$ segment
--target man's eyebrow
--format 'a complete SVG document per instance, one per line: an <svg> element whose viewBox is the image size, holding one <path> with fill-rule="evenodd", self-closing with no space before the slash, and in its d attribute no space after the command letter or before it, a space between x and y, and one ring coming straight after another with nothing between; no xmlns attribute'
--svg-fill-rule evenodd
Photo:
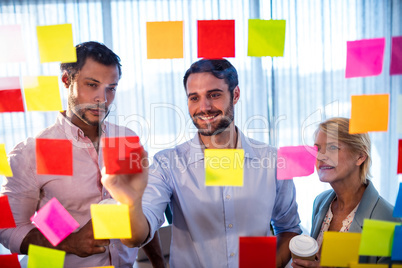
<svg viewBox="0 0 402 268"><path fill-rule="evenodd" d="M196 95L198 95L198 93L190 93L189 92L188 97Z"/></svg>
<svg viewBox="0 0 402 268"><path fill-rule="evenodd" d="M97 83L101 83L101 82L95 79L90 77L86 77L85 79L90 80ZM113 84L109 84L109 86L116 86L119 84L117 83L111 83Z"/></svg>
<svg viewBox="0 0 402 268"><path fill-rule="evenodd" d="M219 92L223 92L223 90L221 89L217 89L219 88L215 89L209 90L207 92L209 93L219 91Z"/></svg>

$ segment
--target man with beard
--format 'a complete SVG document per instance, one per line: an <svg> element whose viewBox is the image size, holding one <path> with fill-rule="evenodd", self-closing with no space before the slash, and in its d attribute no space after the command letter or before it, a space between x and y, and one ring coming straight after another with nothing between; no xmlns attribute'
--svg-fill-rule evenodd
<svg viewBox="0 0 402 268"><path fill-rule="evenodd" d="M0 242L14 253L27 254L29 245L32 244L66 251L65 267L85 267L100 266L133 267L138 249L125 247L119 239L94 239L90 209L90 205L111 200L111 196L101 184L101 170L103 166L102 150L98 147L101 137L134 136L134 132L126 127L118 126L105 121L115 97L117 86L121 76L120 58L104 45L96 42L86 42L76 46L77 62L61 64L62 81L68 92L68 106L66 111L61 112L58 116L55 124L39 133L36 138L47 139L67 139L71 141L73 146L73 175L69 176L37 174L36 167L35 139L29 138L15 147L9 156L10 165L14 176L6 179L2 187L1 195L7 195L17 227L9 229L0 229ZM30 217L54 196L81 226L55 247L44 236L30 221ZM144 248L153 263L155 267L164 267L158 236L149 247Z"/></svg>
<svg viewBox="0 0 402 268"><path fill-rule="evenodd" d="M269 236L271 222L277 239L277 267L284 267L290 259L289 242L292 237L301 233L295 197L295 188L292 180L276 180L276 150L270 146L248 138L234 125L234 108L240 97L237 74L235 69L226 59L216 60L203 59L196 62L187 70L183 81L187 96L189 113L198 131L194 138L172 149L165 150L156 154L152 166L141 174L123 176L103 174L102 183L116 200L129 205L133 236L131 240L123 241L127 246L138 246L152 239L153 235L163 222L163 213L167 205L171 206L173 217L170 263L171 267L239 267L239 237L248 236ZM244 187L234 187L230 186L216 187L205 186L204 149L244 149ZM269 158L272 167L262 165L264 158ZM147 160L145 151L142 159Z"/></svg>

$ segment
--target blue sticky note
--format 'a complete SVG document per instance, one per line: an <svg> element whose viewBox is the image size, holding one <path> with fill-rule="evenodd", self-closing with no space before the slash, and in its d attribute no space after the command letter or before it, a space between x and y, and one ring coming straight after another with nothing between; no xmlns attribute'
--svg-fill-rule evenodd
<svg viewBox="0 0 402 268"><path fill-rule="evenodd" d="M391 260L396 261L402 261L402 225L398 225L400 226L395 226L394 236L392 253L391 258Z"/></svg>
<svg viewBox="0 0 402 268"><path fill-rule="evenodd" d="M394 208L393 213L393 217L402 217L402 183L400 183L398 194Z"/></svg>

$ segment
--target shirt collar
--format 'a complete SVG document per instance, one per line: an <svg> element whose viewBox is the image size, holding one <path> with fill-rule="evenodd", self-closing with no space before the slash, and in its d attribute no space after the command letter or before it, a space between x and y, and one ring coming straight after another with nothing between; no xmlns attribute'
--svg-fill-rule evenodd
<svg viewBox="0 0 402 268"><path fill-rule="evenodd" d="M78 141L80 137L81 138L84 138L84 133L80 128L75 125L69 120L67 119L66 115L66 111L63 111L58 114L56 121L56 125L60 125L59 126L66 135L67 139ZM105 133L107 137L108 135L109 129L108 125L103 122L101 126L102 134L102 135Z"/></svg>
<svg viewBox="0 0 402 268"><path fill-rule="evenodd" d="M205 148L204 144L201 141L198 133L197 132L193 138L187 142L189 147L190 145L189 158L188 164L191 164L199 161L204 159L204 153L203 151ZM244 157L247 158L255 158L256 156L255 152L252 147L252 140L247 137L236 127L238 136L236 149L243 149L244 151ZM261 146L261 144L258 145Z"/></svg>

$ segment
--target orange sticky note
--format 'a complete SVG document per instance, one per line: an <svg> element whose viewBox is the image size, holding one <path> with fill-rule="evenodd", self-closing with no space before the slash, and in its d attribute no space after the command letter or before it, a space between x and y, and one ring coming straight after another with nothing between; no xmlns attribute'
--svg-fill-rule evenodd
<svg viewBox="0 0 402 268"><path fill-rule="evenodd" d="M36 158L37 174L41 174L48 175L46 174L73 176L73 146L71 140L61 139L42 139L36 138Z"/></svg>
<svg viewBox="0 0 402 268"><path fill-rule="evenodd" d="M352 134L361 133L365 133L373 131L388 131L389 109L389 94L374 94L372 95L356 95L351 97L351 116L349 128L349 133Z"/></svg>
<svg viewBox="0 0 402 268"><path fill-rule="evenodd" d="M62 105L60 95L58 80L58 76L39 76L37 77L23 77L23 82L24 92L26 101L27 111L62 111Z"/></svg>
<svg viewBox="0 0 402 268"><path fill-rule="evenodd" d="M24 43L22 37L21 25L0 25L0 62L22 62L26 60L24 47Z"/></svg>
<svg viewBox="0 0 402 268"><path fill-rule="evenodd" d="M163 22L147 22L147 59L164 59L183 58L183 21L165 21Z"/></svg>
<svg viewBox="0 0 402 268"><path fill-rule="evenodd" d="M62 63L77 62L76 54L76 50L73 43L72 24L58 24L60 25L37 26L37 33L38 43L40 58L40 63L51 62L64 62Z"/></svg>

